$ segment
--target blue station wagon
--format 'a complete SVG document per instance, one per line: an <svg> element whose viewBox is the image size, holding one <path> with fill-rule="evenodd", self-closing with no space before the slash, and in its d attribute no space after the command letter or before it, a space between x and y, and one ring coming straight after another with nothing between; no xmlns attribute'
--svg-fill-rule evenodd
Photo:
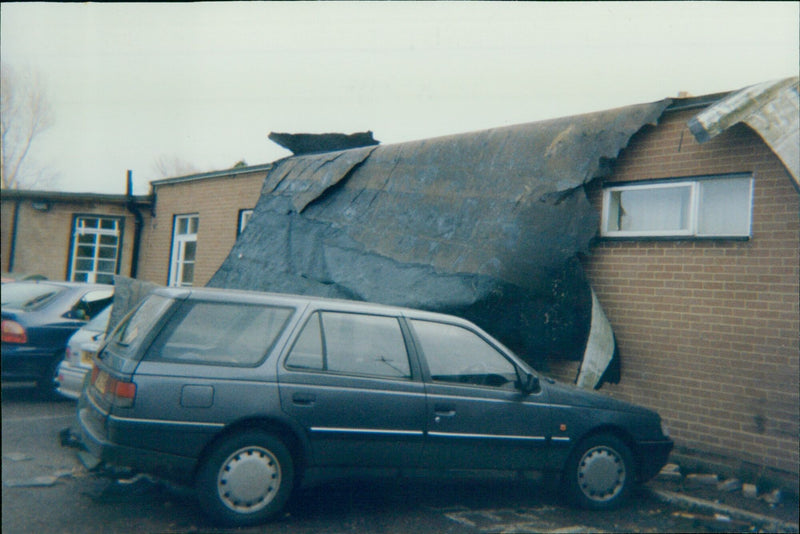
<svg viewBox="0 0 800 534"><path fill-rule="evenodd" d="M260 524L281 510L294 488L330 474L354 469L407 470L553 470L561 473L564 492L579 506L599 510L617 506L628 496L634 484L652 478L666 462L673 445L654 411L559 383L536 372L474 324L452 316L367 303L285 295L213 289L162 288L155 291L109 335L96 360L77 409L82 442L97 463L152 474L194 486L203 510L222 525Z"/></svg>

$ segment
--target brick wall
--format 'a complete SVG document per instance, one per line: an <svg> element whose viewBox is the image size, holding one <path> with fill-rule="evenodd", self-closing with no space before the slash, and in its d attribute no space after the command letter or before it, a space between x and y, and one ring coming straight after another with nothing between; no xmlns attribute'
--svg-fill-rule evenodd
<svg viewBox="0 0 800 534"><path fill-rule="evenodd" d="M68 272L72 228L74 215L110 215L124 218L123 242L119 274L130 276L131 259L134 237L135 219L122 203L112 203L102 199L93 200L65 199L56 200L22 198L18 199L12 197L2 199L2 271L8 271L11 249L14 210L19 209L16 224L16 240L14 246L14 273L40 274L52 280L65 280ZM42 204L46 201L49 208L45 211L33 209L33 203Z"/></svg>
<svg viewBox="0 0 800 534"><path fill-rule="evenodd" d="M163 285L168 283L170 256L174 215L199 214L199 221L194 286L204 286L227 256L236 239L239 210L255 208L267 171L258 172L228 175L156 185L154 189L156 200L156 215L147 226L142 245L139 278Z"/></svg>
<svg viewBox="0 0 800 534"><path fill-rule="evenodd" d="M798 474L800 319L800 196L785 168L758 136L745 125L736 126L703 145L697 143L685 124L697 111L668 112L658 127L647 127L633 138L618 160L610 182L744 172L754 173L754 201L752 236L751 240L598 241L583 263L616 333L622 357L622 383L602 386L604 392L657 409L667 422L678 447L704 451L750 464ZM600 212L602 192L599 182L586 193Z"/></svg>

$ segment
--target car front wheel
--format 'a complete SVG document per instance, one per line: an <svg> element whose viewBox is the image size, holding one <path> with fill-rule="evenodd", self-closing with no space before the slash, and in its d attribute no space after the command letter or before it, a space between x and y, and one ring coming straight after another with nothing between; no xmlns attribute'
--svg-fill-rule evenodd
<svg viewBox="0 0 800 534"><path fill-rule="evenodd" d="M633 458L628 446L618 438L609 434L599 434L588 438L579 444L568 460L564 474L564 488L569 498L580 507L595 510L603 510L616 508L627 498L635 482L635 476Z"/></svg>
<svg viewBox="0 0 800 534"><path fill-rule="evenodd" d="M283 507L291 494L294 478L294 468L291 454L283 442L265 431L251 430L232 435L218 444L203 461L196 477L196 491L204 512L217 522L232 526L244 526L262 523L279 512Z"/></svg>

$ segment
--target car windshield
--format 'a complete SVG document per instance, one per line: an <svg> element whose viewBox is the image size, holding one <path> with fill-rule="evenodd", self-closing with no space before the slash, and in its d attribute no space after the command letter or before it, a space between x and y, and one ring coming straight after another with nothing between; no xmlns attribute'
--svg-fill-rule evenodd
<svg viewBox="0 0 800 534"><path fill-rule="evenodd" d="M40 283L11 283L4 285L2 292L2 307L29 311L41 306L52 299L56 295L65 290L65 287L56 285Z"/></svg>
<svg viewBox="0 0 800 534"><path fill-rule="evenodd" d="M83 328L94 332L105 332L107 327L110 316L113 307L109 305L87 323Z"/></svg>

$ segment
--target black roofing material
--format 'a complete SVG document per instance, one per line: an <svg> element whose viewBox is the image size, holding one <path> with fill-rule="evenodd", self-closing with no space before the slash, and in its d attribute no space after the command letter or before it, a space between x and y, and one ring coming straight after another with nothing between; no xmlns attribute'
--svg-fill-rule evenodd
<svg viewBox="0 0 800 534"><path fill-rule="evenodd" d="M348 134L335 133L317 134L302 134L280 133L273 132L269 134L268 138L281 146L290 150L296 155L326 152L378 145L379 141L375 140L371 131Z"/></svg>
<svg viewBox="0 0 800 534"><path fill-rule="evenodd" d="M609 164L637 131L649 123L654 124L670 101L665 101L584 115L407 143L291 157L277 162L267 177L252 218L220 269L209 282L210 286L297 293L388 303L456 314L476 322L534 365L542 365L546 357L581 360L588 335L591 316L591 291L578 259L596 234L598 217L587 201L582 185L609 170Z"/></svg>

